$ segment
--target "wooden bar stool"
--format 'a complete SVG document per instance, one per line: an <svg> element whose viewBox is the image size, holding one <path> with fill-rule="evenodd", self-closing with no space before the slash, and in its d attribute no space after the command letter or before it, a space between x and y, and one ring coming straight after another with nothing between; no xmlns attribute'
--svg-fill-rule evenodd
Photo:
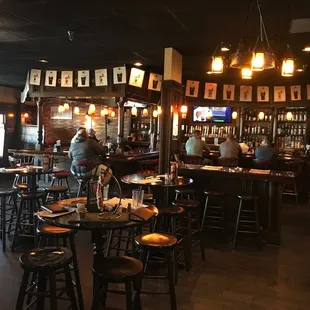
<svg viewBox="0 0 310 310"><path fill-rule="evenodd" d="M37 245L37 237L36 233L37 221L37 217L33 214L38 211L39 211L43 202L44 196L44 192L28 192L24 193L17 194L20 200L20 204L18 210L13 238L12 245L12 252L14 251L17 244L17 238L24 237L33 238L35 246Z"/></svg>
<svg viewBox="0 0 310 310"><path fill-rule="evenodd" d="M112 256L96 259L93 267L94 287L94 291L93 304L91 310L97 310L102 309L101 306L106 307L107 292L119 294L125 294L126 298L126 310L141 310L140 292L141 288L141 280L143 265L140 261L134 258L125 256ZM114 290L109 290L108 287L109 283L123 283L125 286L125 292ZM132 285L133 283L134 293L132 290Z"/></svg>
<svg viewBox="0 0 310 310"><path fill-rule="evenodd" d="M6 189L0 188L0 199L1 203L0 208L1 213L0 214L0 228L2 243L2 249L4 253L6 250L6 242L7 236L12 230L13 232L12 225L14 224L13 221L16 220L16 216L18 212L17 204L16 200L17 196L17 191L9 189ZM12 199L13 201L13 205L11 206L7 202L7 198ZM9 219L6 217L9 216Z"/></svg>
<svg viewBox="0 0 310 310"><path fill-rule="evenodd" d="M53 202L55 202L59 200L68 198L67 194L68 190L69 189L65 186L54 185L52 186L46 187L45 190L46 196L45 203L49 202L50 196L51 194L53 198Z"/></svg>
<svg viewBox="0 0 310 310"><path fill-rule="evenodd" d="M169 292L167 293L170 297L170 310L176 310L177 308L175 289L175 284L174 265L176 264L174 252L175 247L177 243L176 237L166 234L152 233L150 234L145 234L137 236L135 240L137 247L141 249L141 260L144 265L144 274L143 278L148 279L168 279L169 285ZM147 260L149 257L149 253L163 253L166 257L166 261L168 269L168 276L162 276L158 275L154 276L146 276L146 267L148 262ZM147 292L142 292L143 294L147 294ZM151 292L152 295L157 293Z"/></svg>
<svg viewBox="0 0 310 310"><path fill-rule="evenodd" d="M72 253L72 268L70 265L70 269L74 272L75 283L73 282L76 288L77 292L79 306L79 310L84 310L84 306L79 270L77 256L75 244L75 239L76 231L71 229L48 225L49 224L42 224L38 226L36 231L39 238L38 243L38 247L41 248L45 246L59 246L67 248L69 242L69 247Z"/></svg>
<svg viewBox="0 0 310 310"><path fill-rule="evenodd" d="M54 186L55 182L58 183L55 185L62 186L66 186L68 190L69 196L70 198L71 196L71 192L69 183L68 178L71 174L69 171L63 171L61 172L57 172L52 174L52 180L50 186Z"/></svg>
<svg viewBox="0 0 310 310"><path fill-rule="evenodd" d="M71 303L71 310L78 310L73 285L69 265L72 260L72 254L69 249L52 247L53 248L38 249L34 249L27 252L20 257L20 262L21 266L24 270L23 276L19 292L15 310L29 309L32 305L36 304L36 309L45 309L45 297L50 299L50 310L57 310L57 300L66 292ZM65 277L65 287L57 290L56 285L56 277L61 271ZM31 297L27 299L27 305L24 309L25 298L26 296ZM29 287L28 283L31 273L32 275L32 280ZM31 296L35 296L37 297L33 302ZM47 282L49 285L49 290L47 290Z"/></svg>
<svg viewBox="0 0 310 310"><path fill-rule="evenodd" d="M225 194L224 192L205 190L204 192L206 196L205 206L204 207L202 219L202 229L205 228L219 230L221 230L223 235L223 239L227 241L227 224L225 218L224 200Z"/></svg>
<svg viewBox="0 0 310 310"><path fill-rule="evenodd" d="M251 195L239 195L239 205L237 219L234 236L233 245L233 249L235 249L237 245L238 237L239 234L247 235L256 236L260 250L262 245L261 238L259 219L258 212L258 203L257 205L258 198Z"/></svg>
<svg viewBox="0 0 310 310"><path fill-rule="evenodd" d="M196 200L184 199L180 200L175 200L172 204L181 207L185 209L185 218L184 218L186 229L185 231L187 244L187 249L189 257L189 261L190 269L192 266L192 247L199 245L201 253L202 260L205 261L205 254L203 238L203 232L201 223L204 222L204 217L203 219L200 206L200 202Z"/></svg>
<svg viewBox="0 0 310 310"><path fill-rule="evenodd" d="M182 199L190 199L194 200L195 199L196 191L195 189L187 188L177 188L179 189L175 189L175 200Z"/></svg>

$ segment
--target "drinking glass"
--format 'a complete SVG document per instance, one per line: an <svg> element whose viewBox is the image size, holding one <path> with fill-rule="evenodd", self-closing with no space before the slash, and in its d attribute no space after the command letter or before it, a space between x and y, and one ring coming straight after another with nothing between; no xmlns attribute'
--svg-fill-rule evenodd
<svg viewBox="0 0 310 310"><path fill-rule="evenodd" d="M108 200L109 186L109 184L103 187L103 200Z"/></svg>
<svg viewBox="0 0 310 310"><path fill-rule="evenodd" d="M132 208L135 209L139 207L143 204L144 192L144 190L137 189L133 189L135 190L132 190L132 200L133 198Z"/></svg>

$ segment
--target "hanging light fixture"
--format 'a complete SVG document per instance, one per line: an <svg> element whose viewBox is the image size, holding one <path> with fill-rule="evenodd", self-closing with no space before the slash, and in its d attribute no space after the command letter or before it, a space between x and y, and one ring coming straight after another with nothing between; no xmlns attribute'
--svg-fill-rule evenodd
<svg viewBox="0 0 310 310"><path fill-rule="evenodd" d="M93 103L89 105L88 114L90 115L94 115L96 110L95 103L94 105Z"/></svg>
<svg viewBox="0 0 310 310"><path fill-rule="evenodd" d="M113 119L115 116L115 111L113 110L111 110L110 115Z"/></svg>
<svg viewBox="0 0 310 310"><path fill-rule="evenodd" d="M148 109L146 108L144 108L142 112L143 117L147 117L148 115Z"/></svg>
<svg viewBox="0 0 310 310"><path fill-rule="evenodd" d="M232 114L232 119L235 120L237 119L238 115L239 114L235 111L233 111Z"/></svg>
<svg viewBox="0 0 310 310"><path fill-rule="evenodd" d="M75 115L79 115L80 111L79 107L77 106L75 106L74 109L74 113Z"/></svg>
<svg viewBox="0 0 310 310"><path fill-rule="evenodd" d="M285 77L289 77L293 76L295 67L295 60L294 60L292 52L288 44L287 47L287 51L285 56L282 61L282 66L281 75Z"/></svg>
<svg viewBox="0 0 310 310"><path fill-rule="evenodd" d="M109 110L105 107L101 109L101 113L100 111L102 117L108 116L109 114Z"/></svg>
<svg viewBox="0 0 310 310"><path fill-rule="evenodd" d="M286 120L291 121L293 117L293 116L292 112L287 112L286 116Z"/></svg>
<svg viewBox="0 0 310 310"><path fill-rule="evenodd" d="M259 120L264 120L265 115L264 112L259 112L258 116Z"/></svg>
<svg viewBox="0 0 310 310"><path fill-rule="evenodd" d="M58 113L64 113L65 112L65 108L64 107L61 103L58 107Z"/></svg>
<svg viewBox="0 0 310 310"><path fill-rule="evenodd" d="M206 117L207 119L211 119L213 116L213 114L211 110L209 108L206 113Z"/></svg>
<svg viewBox="0 0 310 310"><path fill-rule="evenodd" d="M241 73L242 79L252 79L252 70L249 68L243 68L242 70L241 68Z"/></svg>
<svg viewBox="0 0 310 310"><path fill-rule="evenodd" d="M153 117L156 118L158 117L158 112L159 111L155 110L153 112Z"/></svg>
<svg viewBox="0 0 310 310"><path fill-rule="evenodd" d="M220 50L223 52L228 52L231 48L231 44L228 42L221 42L220 46Z"/></svg>
<svg viewBox="0 0 310 310"><path fill-rule="evenodd" d="M68 103L66 101L63 106L64 106L65 111L68 111L70 107Z"/></svg>
<svg viewBox="0 0 310 310"><path fill-rule="evenodd" d="M221 56L212 56L211 73L215 74L219 74L223 73L224 63L223 57Z"/></svg>

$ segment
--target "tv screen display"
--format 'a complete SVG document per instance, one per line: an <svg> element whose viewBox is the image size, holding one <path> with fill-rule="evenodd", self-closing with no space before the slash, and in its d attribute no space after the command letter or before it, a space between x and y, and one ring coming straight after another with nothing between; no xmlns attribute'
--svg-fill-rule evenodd
<svg viewBox="0 0 310 310"><path fill-rule="evenodd" d="M193 121L196 122L210 122L210 121L214 123L230 123L231 121L231 108L229 107L194 107L193 112ZM209 118L208 118L211 114L212 116L213 117Z"/></svg>

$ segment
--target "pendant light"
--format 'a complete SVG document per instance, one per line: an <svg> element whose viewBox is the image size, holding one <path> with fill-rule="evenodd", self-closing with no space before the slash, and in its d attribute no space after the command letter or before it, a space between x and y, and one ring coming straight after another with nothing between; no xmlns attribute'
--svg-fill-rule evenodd
<svg viewBox="0 0 310 310"><path fill-rule="evenodd" d="M241 70L241 75L242 79L252 79L252 70L249 68L244 68L242 69Z"/></svg>
<svg viewBox="0 0 310 310"><path fill-rule="evenodd" d="M281 75L285 77L289 77L293 76L295 68L295 60L294 60L292 52L288 44L287 47L287 51L285 56L282 61L282 64Z"/></svg>
<svg viewBox="0 0 310 310"><path fill-rule="evenodd" d="M186 119L187 115L188 109L187 105L182 105L180 110L182 118L182 119Z"/></svg>
<svg viewBox="0 0 310 310"><path fill-rule="evenodd" d="M80 111L79 107L77 106L75 106L74 109L74 113L75 115L79 115Z"/></svg>
<svg viewBox="0 0 310 310"><path fill-rule="evenodd" d="M95 114L96 109L95 104L94 105L93 103L89 105L88 114L91 116Z"/></svg>
<svg viewBox="0 0 310 310"><path fill-rule="evenodd" d="M212 56L211 73L215 74L219 74L223 73L224 63L223 57L221 56Z"/></svg>

